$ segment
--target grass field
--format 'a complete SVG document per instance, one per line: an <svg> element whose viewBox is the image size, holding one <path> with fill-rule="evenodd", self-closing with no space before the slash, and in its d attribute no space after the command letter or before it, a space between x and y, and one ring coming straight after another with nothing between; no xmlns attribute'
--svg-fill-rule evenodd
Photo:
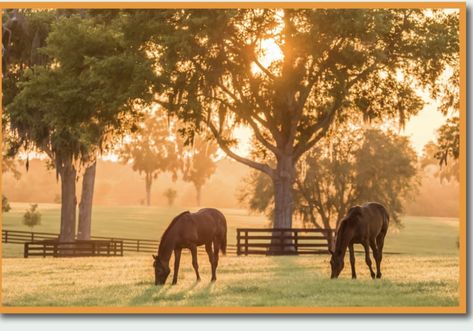
<svg viewBox="0 0 473 331"><path fill-rule="evenodd" d="M405 217L403 229L390 231L386 239L385 251L397 254L385 254L383 262L383 280L370 280L363 256L357 255L358 280L351 281L348 261L340 279L334 281L329 279L329 256L271 257L237 257L233 255L221 257L216 283L209 283L210 273L208 259L203 255L199 256L202 282L196 284L188 253L182 257L178 286L167 285L160 287L155 287L151 258L148 254L113 258L33 259L16 258L21 254L22 245L3 245L3 255L11 257L2 259L2 299L4 305L14 306L220 306L458 306L458 223L457 219L413 217ZM95 207L94 212L93 234L98 235L132 237L158 239L173 215L179 213L181 209L130 207ZM227 217L229 228L228 238L230 243L235 242L235 227L259 227L267 225L264 217L248 215L244 210L222 210ZM59 212L57 205L40 206L44 222L34 231L57 232ZM27 208L27 204L13 204L11 213L4 214L3 229L29 230L21 224L21 216Z"/></svg>
<svg viewBox="0 0 473 331"><path fill-rule="evenodd" d="M182 259L179 280L176 286L169 285L170 279L165 286L154 286L153 270L151 266L151 257L143 256L116 258L36 259L3 259L3 304L7 306L195 306L454 306L458 305L458 263L456 257L430 257L391 255L384 258L384 279L371 281L362 257L358 258L358 281L349 280L349 270L344 270L341 280L330 280L328 257L243 257L229 256L221 258L216 283L210 283L209 263L204 256L200 257L201 282L197 283L190 261L190 257L187 253Z"/></svg>
<svg viewBox="0 0 473 331"><path fill-rule="evenodd" d="M391 228L386 240L385 251L415 255L456 255L458 251L457 243L458 237L458 220L452 218L403 217L404 227L400 230ZM92 234L98 236L110 236L159 240L164 230L174 216L182 212L183 208L141 207L110 207L98 206L93 208L93 217ZM250 215L247 211L240 209L221 209L227 218L228 226L228 244L234 244L236 239L236 227L266 227L268 223L265 217L258 215ZM34 228L33 231L58 233L60 212L59 205L43 204L39 206L42 216L42 224ZM3 229L32 231L22 224L22 217L29 205L22 203L11 203L12 211L3 214ZM22 257L22 245L3 245L3 257Z"/></svg>

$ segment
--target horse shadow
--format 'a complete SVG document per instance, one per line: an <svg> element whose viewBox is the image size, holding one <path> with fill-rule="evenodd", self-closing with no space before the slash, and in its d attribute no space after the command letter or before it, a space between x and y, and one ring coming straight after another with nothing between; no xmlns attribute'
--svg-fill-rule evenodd
<svg viewBox="0 0 473 331"><path fill-rule="evenodd" d="M164 295L170 290L170 286L157 286L153 284L155 283L149 282L149 285L138 295L131 299L129 305L132 306L136 306L143 305L143 303L150 302L152 301L154 296L159 295Z"/></svg>
<svg viewBox="0 0 473 331"><path fill-rule="evenodd" d="M148 304L154 302L158 302L162 300L177 300L184 299L185 295L191 291L198 286L199 282L193 282L191 286L187 286L181 289L180 291L169 294L170 291L179 285L169 285L157 286L150 282L148 286L138 295L131 299L129 303L130 306L138 306Z"/></svg>

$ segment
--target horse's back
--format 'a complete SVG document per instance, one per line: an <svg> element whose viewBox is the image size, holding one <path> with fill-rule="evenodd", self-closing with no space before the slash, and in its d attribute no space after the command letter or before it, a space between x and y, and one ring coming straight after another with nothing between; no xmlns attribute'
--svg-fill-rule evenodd
<svg viewBox="0 0 473 331"><path fill-rule="evenodd" d="M190 213L190 220L192 225L195 229L197 236L199 242L207 242L212 240L216 237L226 233L226 221L224 216L219 210L212 208L204 208L194 213Z"/></svg>
<svg viewBox="0 0 473 331"><path fill-rule="evenodd" d="M221 213L218 209L212 208L204 208L191 215L195 216L201 223L203 221L210 222L214 224L214 226L222 226L222 224L226 226L226 221L225 217L222 212Z"/></svg>
<svg viewBox="0 0 473 331"><path fill-rule="evenodd" d="M386 209L382 204L375 202L369 202L360 206L362 214L360 221L365 223L366 226L369 227L370 232L377 235L381 233L386 233L388 228L389 222L389 215Z"/></svg>

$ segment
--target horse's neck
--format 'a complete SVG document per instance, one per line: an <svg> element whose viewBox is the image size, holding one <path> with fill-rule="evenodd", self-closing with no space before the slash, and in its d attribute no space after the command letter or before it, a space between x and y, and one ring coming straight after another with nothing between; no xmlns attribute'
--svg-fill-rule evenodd
<svg viewBox="0 0 473 331"><path fill-rule="evenodd" d="M335 254L344 256L349 243L351 241L352 237L352 231L348 231L350 230L348 228L344 228L342 233L337 238L335 249Z"/></svg>
<svg viewBox="0 0 473 331"><path fill-rule="evenodd" d="M175 246L173 240L169 238L173 237L168 235L166 238L162 238L162 244L160 247L158 254L158 258L163 262L164 262L168 263L170 259Z"/></svg>

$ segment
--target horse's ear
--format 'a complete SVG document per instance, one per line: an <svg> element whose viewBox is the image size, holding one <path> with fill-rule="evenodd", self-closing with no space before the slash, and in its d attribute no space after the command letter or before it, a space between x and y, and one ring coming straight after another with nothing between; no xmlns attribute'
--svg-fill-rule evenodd
<svg viewBox="0 0 473 331"><path fill-rule="evenodd" d="M157 259L156 255L152 255L153 259L156 260Z"/></svg>
<svg viewBox="0 0 473 331"><path fill-rule="evenodd" d="M329 248L328 250L331 255L335 254L333 253L335 252L331 249L333 248Z"/></svg>

